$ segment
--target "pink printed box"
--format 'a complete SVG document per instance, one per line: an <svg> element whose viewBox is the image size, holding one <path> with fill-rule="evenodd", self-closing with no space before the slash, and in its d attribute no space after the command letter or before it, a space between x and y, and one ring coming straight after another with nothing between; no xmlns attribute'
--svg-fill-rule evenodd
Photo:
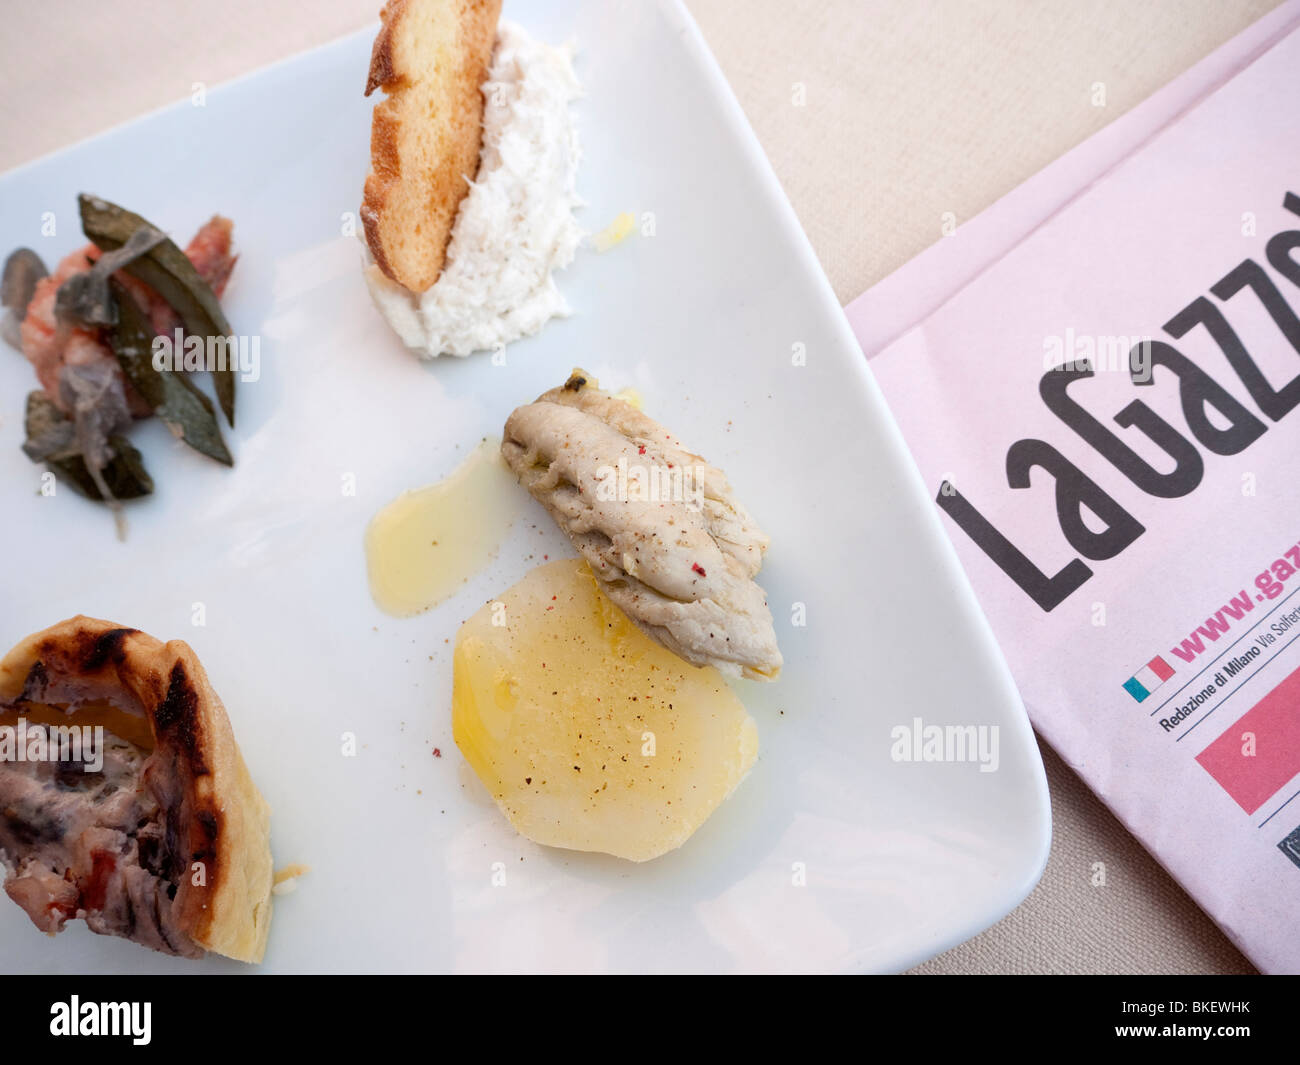
<svg viewBox="0 0 1300 1065"><path fill-rule="evenodd" d="M1197 760L1248 814L1253 814L1300 772L1300 669L1297 669L1198 755Z"/></svg>

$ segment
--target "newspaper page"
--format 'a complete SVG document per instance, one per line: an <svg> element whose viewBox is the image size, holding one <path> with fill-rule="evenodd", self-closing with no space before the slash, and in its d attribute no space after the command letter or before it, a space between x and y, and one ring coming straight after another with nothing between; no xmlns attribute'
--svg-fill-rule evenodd
<svg viewBox="0 0 1300 1065"><path fill-rule="evenodd" d="M1069 195L1023 238L879 349L880 322L866 323L870 294L848 312L1007 658L1035 726L1263 971L1300 972L1300 105L1300 32L1291 26L1244 57L1239 70Z"/></svg>

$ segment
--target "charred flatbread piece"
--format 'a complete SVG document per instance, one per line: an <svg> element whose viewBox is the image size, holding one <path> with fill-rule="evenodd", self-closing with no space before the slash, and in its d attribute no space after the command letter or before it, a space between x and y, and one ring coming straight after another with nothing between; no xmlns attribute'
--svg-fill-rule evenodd
<svg viewBox="0 0 1300 1065"><path fill-rule="evenodd" d="M713 666L728 675L773 681L783 664L765 594L755 580L769 541L734 494L723 472L688 450L670 432L627 402L599 390L586 371L575 370L567 382L510 414L503 434L502 455L528 491L544 505L586 560L604 592L645 633L690 663Z"/></svg>
<svg viewBox="0 0 1300 1065"><path fill-rule="evenodd" d="M161 642L137 630L80 615L26 638L0 662L0 723L17 742L61 743L58 730L103 726L102 768L88 773L84 744L81 761L36 758L0 760L0 857L6 869L5 891L43 932L58 934L69 920L82 919L96 933L122 937L168 954L197 958L209 950L248 963L262 960L271 918L272 861L269 846L269 808L248 774L223 706L193 650L183 641Z"/></svg>

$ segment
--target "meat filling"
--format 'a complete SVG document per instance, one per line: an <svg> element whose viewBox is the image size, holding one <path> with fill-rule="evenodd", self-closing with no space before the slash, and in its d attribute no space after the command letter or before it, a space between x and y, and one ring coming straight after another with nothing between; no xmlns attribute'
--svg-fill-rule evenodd
<svg viewBox="0 0 1300 1065"><path fill-rule="evenodd" d="M198 958L205 952L179 927L173 904L181 877L189 872L178 829L182 789L160 757L104 731L102 771L86 773L83 761L0 761L0 857L6 868L5 891L44 933L57 935L69 920L83 919L95 933L122 937L167 954ZM48 726L28 723L26 731L43 730L49 738Z"/></svg>

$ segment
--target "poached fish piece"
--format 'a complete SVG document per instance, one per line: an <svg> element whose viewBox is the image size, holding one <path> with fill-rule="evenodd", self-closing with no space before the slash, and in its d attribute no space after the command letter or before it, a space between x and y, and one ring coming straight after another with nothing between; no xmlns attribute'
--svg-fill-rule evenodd
<svg viewBox="0 0 1300 1065"><path fill-rule="evenodd" d="M783 662L763 589L754 581L769 541L734 494L723 472L685 448L670 432L626 401L604 393L583 370L574 370L567 382L512 412L505 426L501 453L522 484L550 513L589 564L603 592L646 634L691 664L714 667L728 676L774 681Z"/></svg>

